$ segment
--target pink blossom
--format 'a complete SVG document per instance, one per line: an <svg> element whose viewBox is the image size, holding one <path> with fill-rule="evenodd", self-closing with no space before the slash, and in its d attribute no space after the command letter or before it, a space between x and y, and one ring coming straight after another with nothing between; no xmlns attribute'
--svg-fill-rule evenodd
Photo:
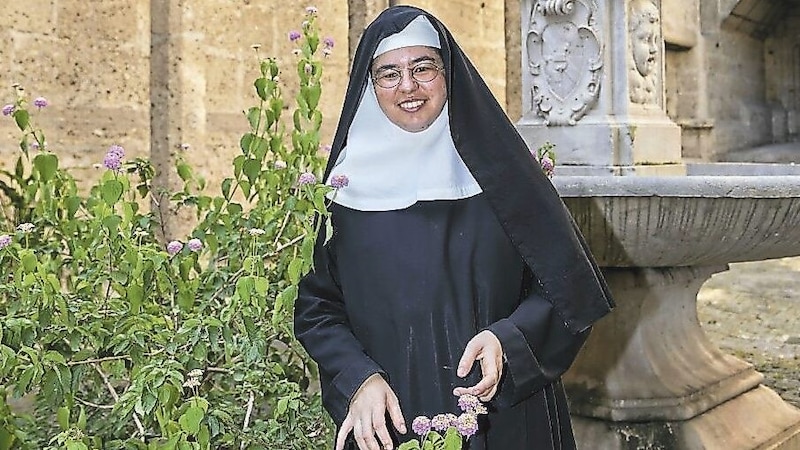
<svg viewBox="0 0 800 450"><path fill-rule="evenodd" d="M478 428L478 424L476 416L472 414L468 413L462 413L458 418L457 422L456 427L459 433L463 436L469 438L477 432Z"/></svg>
<svg viewBox="0 0 800 450"><path fill-rule="evenodd" d="M173 256L182 250L183 246L183 244L179 241L175 240L168 243L166 248L169 255Z"/></svg>
<svg viewBox="0 0 800 450"><path fill-rule="evenodd" d="M291 42L294 42L298 40L302 37L302 35L299 31L295 30L293 30L288 33L288 37Z"/></svg>
<svg viewBox="0 0 800 450"><path fill-rule="evenodd" d="M299 186L315 184L317 182L317 178L316 177L313 173L309 172L302 173L299 177L297 182Z"/></svg>
<svg viewBox="0 0 800 450"><path fill-rule="evenodd" d="M193 238L188 241L187 246L191 252L197 252L201 250L203 246L202 242L201 240L197 238Z"/></svg>
<svg viewBox="0 0 800 450"><path fill-rule="evenodd" d="M343 188L349 185L349 180L347 176L343 174L336 175L330 178L330 185L335 188L340 189L338 188Z"/></svg>
<svg viewBox="0 0 800 450"><path fill-rule="evenodd" d="M2 109L2 113L4 116L8 116L14 113L17 107L13 104L6 104Z"/></svg>
<svg viewBox="0 0 800 450"><path fill-rule="evenodd" d="M10 235L4 234L0 236L0 249L2 249L6 247L11 244L12 239Z"/></svg>
<svg viewBox="0 0 800 450"><path fill-rule="evenodd" d="M48 101L43 97L36 97L38 98L34 99L33 104L38 108L43 108L47 106L48 106Z"/></svg>
<svg viewBox="0 0 800 450"><path fill-rule="evenodd" d="M413 420L412 425L412 429L417 435L422 436L426 435L431 429L431 421L428 417L424 416L418 416Z"/></svg>

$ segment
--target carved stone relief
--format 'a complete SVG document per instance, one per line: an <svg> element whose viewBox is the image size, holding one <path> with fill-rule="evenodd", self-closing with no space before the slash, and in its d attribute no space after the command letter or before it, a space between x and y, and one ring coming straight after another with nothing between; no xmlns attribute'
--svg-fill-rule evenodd
<svg viewBox="0 0 800 450"><path fill-rule="evenodd" d="M600 33L596 22L597 6L594 0L538 0L533 3L526 39L528 67L531 75L531 110L543 119L547 126L575 125L596 103L600 88L601 73L603 65L603 45L599 37Z"/></svg>
<svg viewBox="0 0 800 450"><path fill-rule="evenodd" d="M658 104L658 92L657 88L660 74L658 68L660 63L661 33L659 7L650 0L631 0L629 7L629 16L628 31L630 38L630 54L633 62L629 64L629 83L630 101L639 104Z"/></svg>

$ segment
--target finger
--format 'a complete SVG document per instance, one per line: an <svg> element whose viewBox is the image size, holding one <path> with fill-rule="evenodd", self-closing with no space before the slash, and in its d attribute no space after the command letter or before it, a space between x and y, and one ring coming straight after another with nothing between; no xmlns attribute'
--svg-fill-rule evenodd
<svg viewBox="0 0 800 450"><path fill-rule="evenodd" d="M387 409L394 426L401 434L405 434L407 431L403 414L398 401L397 397L391 392L387 397Z"/></svg>
<svg viewBox="0 0 800 450"><path fill-rule="evenodd" d="M489 402L495 395L497 391L498 387L497 383L488 393L483 396L479 396L478 398L483 402Z"/></svg>
<svg viewBox="0 0 800 450"><path fill-rule="evenodd" d="M354 424L353 433L355 439L359 449L362 450L369 450L369 448L364 437L363 426L362 422L360 420L356 420Z"/></svg>
<svg viewBox="0 0 800 450"><path fill-rule="evenodd" d="M368 414L356 422L356 428L354 432L356 439L359 444L359 448L363 450L380 450L380 447L375 438L374 424L372 422L371 416Z"/></svg>
<svg viewBox="0 0 800 450"><path fill-rule="evenodd" d="M392 441L388 430L386 426L385 419L385 415L383 410L379 411L376 409L373 413L373 425L376 433L381 444L383 449L392 449ZM381 417L377 417L379 413Z"/></svg>
<svg viewBox="0 0 800 450"><path fill-rule="evenodd" d="M476 343L474 338L469 341L459 362L457 371L457 375L462 378L466 376L469 372L476 359L478 359L480 351L480 347Z"/></svg>
<svg viewBox="0 0 800 450"><path fill-rule="evenodd" d="M346 439L349 433L353 428L351 415L347 415L337 435L336 444L336 450L343 450Z"/></svg>

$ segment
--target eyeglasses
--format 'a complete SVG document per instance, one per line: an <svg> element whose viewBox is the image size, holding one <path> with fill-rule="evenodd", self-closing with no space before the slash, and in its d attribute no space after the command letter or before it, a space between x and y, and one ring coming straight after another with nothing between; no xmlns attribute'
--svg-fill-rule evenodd
<svg viewBox="0 0 800 450"><path fill-rule="evenodd" d="M387 68L377 71L372 77L375 84L382 88L389 89L397 87L401 82L403 77L403 73L408 70L412 79L418 83L427 83L433 81L444 68L432 62L423 62L414 66L404 69Z"/></svg>

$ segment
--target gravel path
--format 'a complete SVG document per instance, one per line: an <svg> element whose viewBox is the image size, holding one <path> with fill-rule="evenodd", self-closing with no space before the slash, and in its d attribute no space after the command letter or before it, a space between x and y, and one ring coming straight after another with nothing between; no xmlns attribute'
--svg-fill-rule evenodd
<svg viewBox="0 0 800 450"><path fill-rule="evenodd" d="M762 261L730 264L730 270L716 274L703 286L698 296L698 318L709 338L724 351L750 362L766 377L765 384L795 406L800 407L800 257Z"/></svg>

